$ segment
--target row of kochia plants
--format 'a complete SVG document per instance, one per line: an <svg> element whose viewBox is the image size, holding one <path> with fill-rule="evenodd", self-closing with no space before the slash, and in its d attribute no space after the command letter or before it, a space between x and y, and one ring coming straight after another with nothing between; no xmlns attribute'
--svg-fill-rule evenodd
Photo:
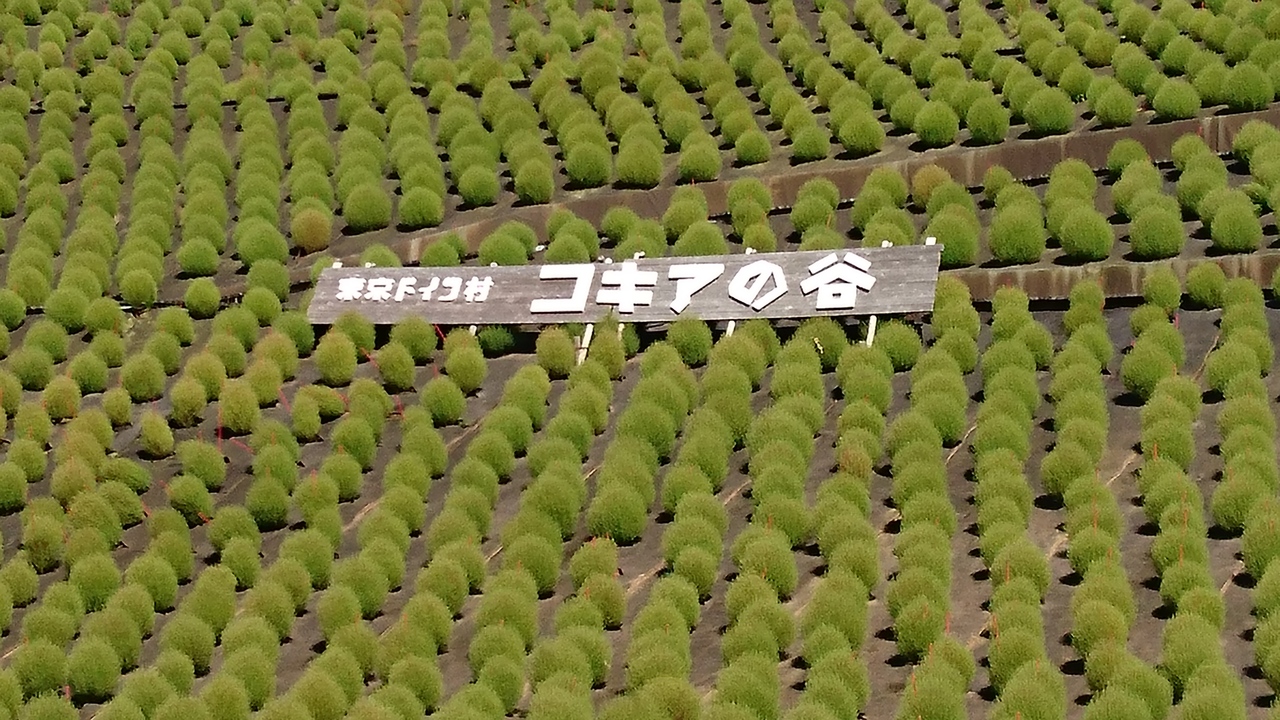
<svg viewBox="0 0 1280 720"><path fill-rule="evenodd" d="M934 343L912 366L911 408L890 425L887 443L893 459L893 499L901 514L901 533L895 546L900 568L890 585L888 602L900 653L923 660L912 674L898 714L905 718L928 712L944 717L966 717L965 698L977 668L969 648L949 634L950 547L958 521L948 493L943 449L967 441L969 391L963 377L980 365L975 341L982 325L964 285L944 280L939 286L933 323ZM975 495L979 510L979 548L996 590L990 603L988 675L1002 717L1036 712L1060 717L1066 709L1061 676L1045 659L1039 607L1049 581L1044 555L1025 535L1032 499L1022 468L1028 454L1031 420L1040 401L1035 373L1052 351L1052 338L1027 312L1025 295L1003 290L994 307L992 344L981 357L984 399L971 430L977 483Z"/></svg>
<svg viewBox="0 0 1280 720"><path fill-rule="evenodd" d="M1044 623L1040 606L1052 580L1045 551L1028 537L1033 495L1025 467L1030 455L1032 430L1042 402L1037 372L1049 366L1053 349L1052 335L1029 313L1027 296L1017 289L1002 289L992 301L991 344L985 349L979 366L983 385L983 399L974 428L973 449L979 548L992 588L987 631L987 678L998 699L996 705L1004 718L1035 713L1043 717L1065 718L1066 694L1064 679L1049 658L1044 639Z"/></svg>
<svg viewBox="0 0 1280 720"><path fill-rule="evenodd" d="M1201 377L1209 391L1225 397L1218 418L1223 458L1229 475L1244 455L1270 447L1271 440L1250 444L1259 431L1274 424L1261 378L1272 360L1261 291L1250 281L1229 281L1213 270L1189 275L1186 290L1203 305L1224 308L1218 344L1205 358L1202 368L1188 368L1183 338L1174 321L1181 289L1172 274L1156 275L1146 284L1147 303L1134 312L1130 322L1136 338L1120 369L1126 388L1144 402L1141 414L1142 465L1137 475L1144 513L1157 532L1149 554L1160 581L1160 597L1171 613L1162 630L1162 651L1157 673L1148 672L1147 690L1129 689L1147 705L1152 716L1164 717L1175 702L1188 717L1245 717L1246 699L1240 681L1223 656L1220 635L1225 618L1225 605L1211 571L1203 495L1188 474L1196 451L1194 431L1202 403ZM1227 530L1238 530L1259 496L1224 478L1214 490L1210 506L1212 523ZM1096 664L1099 684L1110 674L1108 689L1130 661L1118 651L1113 659L1100 658Z"/></svg>
<svg viewBox="0 0 1280 720"><path fill-rule="evenodd" d="M926 352L914 330L902 325L890 324L878 330L877 338L890 352L872 385L884 387L886 400L892 371L911 370L910 408L893 419L885 431L885 450L889 458L892 481L890 497L897 512L898 531L892 549L898 565L886 588L884 600L890 616L898 654L913 664L896 716L906 718L927 714L942 717L963 717L966 693L976 670L970 650L951 634L952 539L958 527L957 514L949 496L944 445L958 441L967 425L968 392L963 385L964 368L972 371L977 357L977 347L968 347L973 336L959 328L940 334ZM937 302L940 314L963 305L968 293L944 283ZM901 335L892 342L879 333Z"/></svg>
<svg viewBox="0 0 1280 720"><path fill-rule="evenodd" d="M611 208L595 227L565 208L555 210L545 224L545 262L586 262L607 248L614 257L723 254L735 243L759 252L775 251L785 242L795 242L799 250L834 250L857 243L836 229L846 206L853 235L866 247L913 244L930 235L943 244L943 268L969 267L987 254L1004 265L1036 263L1055 245L1071 261L1084 263L1107 259L1116 251L1117 231L1099 205L1098 188L1103 181L1089 165L1074 158L1055 165L1043 192L1014 178L1004 167L994 166L985 173L980 195L960 184L938 165L924 166L908 179L892 168L874 169L848 205L832 181L818 177L803 183L787 211L792 235L781 237L768 218L775 202L767 188L756 178L740 178L729 185L726 218L710 216L705 192L695 186L678 188L660 218L644 219L626 206ZM1158 260L1179 256L1189 241L1182 215L1189 212L1208 229L1213 249L1231 254L1259 249L1264 234L1259 216L1272 206L1276 173L1266 149L1278 139L1273 126L1251 121L1236 138L1233 157L1249 162L1253 181L1238 188L1228 187L1228 163L1195 134L1180 137L1171 148L1177 175L1174 193L1164 192L1165 174L1135 140L1120 140L1110 149L1105 170L1113 184L1111 210L1129 220L1128 253L1137 260ZM474 255L480 264L521 265L533 261L539 233L517 220L503 224L480 241ZM451 267L472 254L455 234L447 234L427 244L419 260L422 265ZM990 228L983 238L979 215L989 213ZM367 254L362 261L387 261L384 255Z"/></svg>
<svg viewBox="0 0 1280 720"><path fill-rule="evenodd" d="M185 416L177 402L169 421L150 409L141 421L144 459L178 453L183 473L164 486L173 509L154 513L152 533L164 541L126 573L126 584L142 585L164 609L172 606L178 580L194 573L194 559L174 537L190 539L188 526L207 524L220 564L201 573L187 607L160 642L190 659L195 674L207 672L218 637L229 627L227 598L240 588L279 641L288 636L293 615L313 589L326 588L317 615L330 648L323 654L344 669L335 677L327 659L306 671L294 691L272 701L273 711L294 712L300 703L314 714L348 706L333 685L351 686L351 657L362 671L389 682L397 665L423 708L439 702L439 674L424 666L426 648L446 647L449 618L482 580L478 541L485 533L498 487L542 420L548 387L532 367L516 375L451 476L456 482L427 534L433 560L413 601L422 622L398 622L379 637L363 622L378 615L389 592L403 584L409 535L421 527L429 477L443 474L446 449L435 426L457 422L465 409L465 395L483 382L485 363L479 341L463 331L446 338L442 375L422 387L422 405L406 408L386 391L413 387L412 368L436 347L432 329L419 321L396 325L389 343L373 352L374 328L356 316L344 317L316 343L310 328L275 327L259 340L259 320L242 307L218 315L210 341L228 349L198 352L175 383L197 390L196 408ZM676 326L670 336L679 351L658 345L647 366L651 381L636 388L635 402L619 422L644 441L622 442L604 471L588 520L593 532L630 541L638 535L653 494L652 480L634 476L634 469L669 455L687 408L678 398L693 391L687 369L673 388L668 369L676 357L699 363L710 350L710 331L700 322ZM550 516L563 528L576 525L570 492L581 480L562 466L558 483L539 477L526 499L530 510L508 528L512 594L497 593L488 613L528 619L521 606L554 583L560 562L550 552ZM530 468L550 469L555 459L582 454L608 417L610 381L622 371L622 334L605 334L592 347L591 362L577 369L539 448L530 448ZM383 495L359 524L359 554L331 562L344 530L337 504L357 497L390 415L401 415L401 450L386 466ZM105 506L74 456L55 474L75 517L91 515L118 536L123 521ZM244 506L214 507L211 494L227 480L221 452L224 433L228 443L244 444L234 436L246 434L254 475ZM164 390L166 370L150 347L121 373L124 423L132 402L146 403ZM60 561L62 528L37 519L27 524L26 553L45 552L38 560L15 559L7 573L26 578L34 561L48 569ZM217 389L217 444L196 440L174 443L171 427L201 414L206 384ZM307 529L287 535L276 563L288 577L275 584L259 585L278 574L260 567L261 532L282 528L297 511ZM574 348L567 334L555 329L539 340L539 359L554 375L569 373ZM298 477L299 442L316 441L323 420L336 420L327 437L334 450L309 478ZM290 402L280 394L280 377L293 377L300 355L312 355L322 384L306 386ZM194 340L190 318L180 311L165 310L157 332L179 347ZM130 459L110 459L122 489L146 490L147 470ZM112 418L106 411L69 412L110 446ZM518 700L519 679L495 667L491 681L506 705ZM621 619L620 593L597 577L597 598L610 618ZM106 699L114 685L108 676L94 685L72 680L73 697ZM694 556L690 567L699 584L708 587L717 567ZM758 376L755 345L742 336L736 356ZM246 689L251 709L266 703L271 688L260 680ZM748 417L749 386L725 412L737 418ZM292 427L262 414L278 402L292 415ZM266 384L241 376L262 362L271 366ZM354 377L361 360L371 365L382 381ZM23 687L40 688L39 660L20 664L36 676ZM77 545L68 545L66 565L79 568ZM656 458L637 465L647 442ZM715 444L722 455L731 448L722 436ZM293 605L281 602L286 581ZM129 695L111 707L128 708ZM548 487L540 502L534 488Z"/></svg>
<svg viewBox="0 0 1280 720"><path fill-rule="evenodd" d="M684 86L703 91L703 99L742 163L766 160L770 147L734 81L750 81L788 137L796 160L827 158L831 135L855 155L875 151L884 138L872 103L888 108L893 122L934 145L951 143L962 113L976 136L992 142L1004 137L1011 113L982 81L967 78L965 64L929 43L953 44L979 78L992 78L1013 110L1042 132L1060 132L1074 121L1071 99L1087 98L1096 110L1127 105L1130 119L1135 91L1150 94L1158 113L1181 117L1187 94L1230 93L1205 99L1245 110L1267 104L1272 94L1267 52L1253 51L1227 65L1177 32L1178 23L1207 14L1228 27L1233 47L1251 49L1261 32L1252 18L1194 10L1184 3L1157 21L1138 5L1124 7L1131 32L1151 30L1142 43L1162 55L1166 43L1175 49L1167 67L1195 66L1198 88L1155 71L1138 49L1089 24L1102 16L1081 3L1071 5L1065 33L1036 11L1021 12L1016 27L1029 67L996 52L1009 41L980 5L962 5L962 37L954 39L927 5L916 2L907 14L925 30L925 39L911 36L876 2L859 3L854 13L872 31L878 47L852 36L846 6L826 4L821 25L841 70L819 53L789 3L774 3L769 10L780 57L767 54L744 1L724 10L733 30L726 58L696 39L709 28L705 8L688 1L679 14L686 59L677 61L663 39L660 7L638 4L638 36L662 42L647 55L623 57L620 34L594 11L584 23L557 4L551 34L542 36L527 17L519 25L532 37L562 39L564 53L576 51L587 33L592 41L575 72L557 46L545 51L532 102L519 97L495 67L485 5L468 4L469 31L476 31L463 54L477 65L464 71L434 50L423 53L410 74L431 89L430 105L449 118L434 141L449 151L449 182L439 161L413 164L404 160L432 143L423 105L411 93L403 50L388 39L403 35L402 22L381 10L370 20L354 2L339 8L336 37L316 41L310 8L288 13L289 36L299 38L301 54L321 58L326 77L316 84L298 59L273 61L272 95L306 107L319 93L338 92L338 122L351 145L350 162L334 162L332 150L308 149L296 176L301 187L288 219L303 248L327 245L335 209L354 232L390 225L393 199L381 183L389 167L401 179L397 223L416 228L440 223L451 188L469 205L493 204L499 192L498 161L507 161L517 195L526 202L547 202L557 181L537 123L545 122L563 149L570 185L596 186L615 176L623 184L651 187L662 179L661 150L678 148L680 178L697 181L717 178L722 164L716 144L699 123L698 103ZM248 104L263 102L259 93L243 90L262 81L251 73L229 89L214 58L162 48L145 56L128 98L141 136L173 140L173 82L182 66L189 65L190 87L182 93L201 147L227 154L220 138L203 132L219 124L219 92ZM124 102L121 72L106 64L80 82L65 68L34 68L43 107L67 125L80 111L81 97L94 108L95 138L86 159L129 140L129 128L111 108ZM252 218L272 220L271 196L280 199L282 171L277 148L254 147L267 152L237 187L237 200L255 206ZM70 146L41 143L41 160L30 170L56 182L44 194L77 175ZM789 67L841 123L824 130L786 78ZM249 32L252 48L285 35L279 8L271 6ZM183 267L206 271L222 231L197 234L205 242L189 246ZM1118 80L1090 73L1079 52L1104 65L1114 52L1134 68ZM374 62L364 74L349 44L375 29ZM423 14L422 37L438 38L449 10L436 2ZM256 226L243 237L274 256L281 244L278 234ZM15 207L27 163L14 154L5 202ZM9 92L16 135L36 88ZM120 181L125 168L118 152L103 157L101 179ZM238 132L270 143L270 128L242 126ZM138 19L148 35L170 21ZM480 114L457 83L482 96ZM566 75L581 77L580 95L565 84ZM140 298L149 294L140 276L131 283ZM610 136L620 141L615 171ZM644 103L628 95L621 82L634 87ZM328 174L338 181L337 195L328 185ZM54 21L50 36L66 35ZM225 34L225 21L208 25ZM321 138L330 129L321 115ZM1037 73L1060 85L1049 88ZM106 33L100 23L88 35Z"/></svg>
<svg viewBox="0 0 1280 720"><path fill-rule="evenodd" d="M100 141L88 146L90 174L82 178L77 224L63 246L69 202L59 183L71 178L62 167L72 120L56 111L41 117L38 161L31 170L43 179L30 187L18 240L6 277L6 302L41 307L71 331L108 318L110 294L139 308L156 302L166 256L175 251L180 269L190 277L183 300L195 315L215 313L221 297L212 278L229 249L250 269L246 303L259 315L275 313L290 288L285 263L292 248L308 252L327 247L335 205L361 212L382 216L391 212L379 179L388 163L399 175L405 204L444 192L443 170L412 162L430 141L425 108L398 95L381 114L368 100L341 104L337 114L345 125L336 155L327 139L327 120L314 92L291 98L287 148L291 163L287 177L271 112L262 98L247 97L236 107L242 138L235 161L221 142L217 118L196 117L179 154L172 151L173 119L159 110L140 124L142 154L133 186L128 229L122 240L103 218L117 212L125 170L118 145L128 138L104 124ZM1257 249L1263 236L1258 213L1270 205L1275 173L1265 162L1265 145L1275 141L1275 129L1255 121L1237 137L1235 156L1248 160L1255 183L1229 190L1226 166L1197 135L1174 143L1175 165L1181 170L1175 198L1161 194L1162 176L1136 143L1121 140L1113 150L1107 166L1116 175L1115 210L1131 219L1130 249L1141 260L1179 254L1186 240L1179 213L1194 212L1209 229L1215 248L1230 253ZM996 167L984 178L984 196L996 207L987 244L996 261L1012 264L1038 261L1052 239L1078 262L1109 257L1116 234L1095 207L1097 180L1085 164L1068 160L1055 168L1044 199ZM924 210L928 220L923 233L944 239L944 266L957 268L977 261L980 247L975 198L938 168L930 165L911 179L910 189L890 171L876 172L856 196L851 219L866 245L915 243L918 233L910 210ZM616 213L596 232L564 210L548 226L548 262L581 262L595 257L602 245L617 245L617 255L666 253L655 226ZM499 143L485 126L522 113L513 104L529 104L510 89L493 88L481 98L478 113L465 95L444 110L438 130L462 158L465 142L479 143L470 156L498 157ZM707 216L701 190L682 188L662 218L672 253L688 255L719 254L728 246L723 233ZM802 249L836 249L849 243L831 228L841 197L829 181L814 180L797 196L790 216ZM735 181L729 211L736 241L760 251L776 249L779 241L766 219L773 200L758 181ZM480 260L507 265L528 262L537 238L527 227L511 222L481 243ZM420 261L432 265L454 265L469 254L462 242L431 242ZM25 129L5 140L15 173L24 170L29 152ZM171 87L173 69L156 59L145 86ZM363 254L361 260L387 266L400 260L380 245ZM235 186L236 220L230 248L225 233L232 214L225 199L228 185ZM289 200L289 240L280 231L280 202ZM55 279L53 258L60 253L68 259ZM102 82L104 97L124 89ZM177 209L176 187L183 187L184 205ZM477 175L493 180L492 167Z"/></svg>
<svg viewBox="0 0 1280 720"><path fill-rule="evenodd" d="M309 480L298 479L299 441L318 439L303 411L294 426L260 416L260 406L274 405L244 381L225 379L245 372L245 343L253 347L259 322L221 323L213 336L235 342L237 367L209 350L197 355L178 384L219 375L218 444L193 438L175 445L169 422L152 409L142 416L139 440L144 460L177 452L182 472L168 482L157 477L172 507L148 509L138 497L153 481L149 468L127 457L112 454L115 426L128 423L130 401L147 402L165 390L165 370L152 347L160 336L176 347L192 342L192 321L179 310L160 312L157 332L122 371L123 422L112 417L112 407L69 410L56 445L50 495L32 499L23 514L23 549L2 570L12 604L25 606L36 599L38 574L65 565L69 573L22 616L23 643L7 675L15 684L14 703L27 696L33 712L61 718L70 708L59 694L79 703L115 699L102 710L107 718L136 712L246 717L273 695L279 647L313 590L333 586L321 615L373 617L389 589L401 585L409 537L424 523L424 466L443 472L444 445L425 406L405 413L406 437L415 437L409 417L423 424L413 450L423 457L384 479L384 494L358 524L358 554L333 562L344 529L336 504L357 497L376 439L395 406L390 395L374 380L355 381L344 398L326 387L318 400L301 391L294 399L317 415L319 402L335 403L349 430L334 429L337 450ZM326 652L280 703L297 704L303 696L330 712L339 694L352 703L375 666L384 683L377 700L399 708L430 707L440 693L420 667L403 666L392 682L392 669L427 632L434 645L447 641L450 614L424 598L413 615L429 627L377 635L366 625L342 632L346 644ZM245 504L214 508L210 494L227 480L222 434L252 455L253 480ZM5 459L10 476L35 480L42 471L52 421L29 412L21 450ZM272 363L279 394L279 377L311 351L310 324L295 339L275 329L257 344L254 362ZM110 554L124 529L145 517L152 542L121 574ZM269 567L261 560L262 532L282 528L292 511L300 514L308 528L287 535ZM219 562L197 572L190 527L204 525ZM156 633L162 652L152 666L136 670L144 636ZM434 348L435 336L430 327L398 328L392 345L401 350L417 328ZM189 698L195 676L208 674L217 643L225 663ZM353 335L373 343L372 325L346 322ZM344 337L347 365L356 365L356 345ZM23 468L23 452L40 459L39 465ZM158 622L155 614L177 607L176 613ZM321 342L331 346L342 329ZM247 444L230 436L247 433ZM179 582L195 581L181 592Z"/></svg>
<svg viewBox="0 0 1280 720"><path fill-rule="evenodd" d="M1086 711L1090 717L1164 717L1168 713L1167 686L1153 667L1134 656L1126 647L1138 609L1132 586L1123 564L1121 541L1130 531L1112 487L1117 480L1103 475L1101 462L1110 436L1109 400L1103 374L1109 367L1115 354L1102 313L1104 297L1098 284L1086 280L1073 288L1064 325L1069 338L1052 360L1050 394L1054 407L1055 445L1042 461L1040 471L1044 492L1062 499L1065 508L1066 558L1079 582L1071 596L1071 645L1083 660L1087 684L1093 694ZM1151 291L1158 287L1169 313L1176 308L1182 293L1175 279L1172 290L1160 282L1149 283ZM1152 273L1162 281L1172 275Z"/></svg>

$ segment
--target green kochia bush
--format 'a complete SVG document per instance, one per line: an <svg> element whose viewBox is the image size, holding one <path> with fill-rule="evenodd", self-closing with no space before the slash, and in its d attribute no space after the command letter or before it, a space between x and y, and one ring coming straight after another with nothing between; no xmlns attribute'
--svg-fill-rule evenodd
<svg viewBox="0 0 1280 720"><path fill-rule="evenodd" d="M12 662L12 669L24 696L31 697L48 693L55 693L65 685L67 676L66 655L62 649L44 640L38 640L18 647Z"/></svg>
<svg viewBox="0 0 1280 720"><path fill-rule="evenodd" d="M990 96L977 99L968 109L965 118L965 125L974 141L983 145L990 145L1002 141L1008 132L1010 121L1010 113L997 98Z"/></svg>
<svg viewBox="0 0 1280 720"><path fill-rule="evenodd" d="M1192 302L1196 305L1203 308L1214 309L1222 307L1227 281L1225 274L1221 267L1215 263L1202 263L1190 269L1187 274L1186 281L1186 291Z"/></svg>
<svg viewBox="0 0 1280 720"><path fill-rule="evenodd" d="M989 243L992 254L997 261L1004 264L1024 264L1038 261L1045 248L1046 236L1043 219L1037 209L1030 207L1015 206L997 212L990 228Z"/></svg>
<svg viewBox="0 0 1280 720"><path fill-rule="evenodd" d="M1179 78L1171 78L1161 84L1152 101L1152 106L1160 120L1174 120L1194 117L1201 107L1201 98L1191 84Z"/></svg>
<svg viewBox="0 0 1280 720"><path fill-rule="evenodd" d="M1215 248L1224 252L1248 252L1257 249L1261 243L1263 233L1261 224L1254 210L1252 203L1238 201L1226 203L1213 214L1210 226L1212 240Z"/></svg>
<svg viewBox="0 0 1280 720"><path fill-rule="evenodd" d="M1088 206L1070 211L1060 231L1060 238L1064 250L1070 258L1084 260L1104 260L1110 253L1114 240L1114 233L1107 219L1100 213Z"/></svg>
<svg viewBox="0 0 1280 720"><path fill-rule="evenodd" d="M917 112L914 119L913 129L924 144L929 147L943 147L952 143L959 129L959 121L951 106L939 101L927 101Z"/></svg>
<svg viewBox="0 0 1280 720"><path fill-rule="evenodd" d="M1069 96L1059 88L1042 88L1031 97L1023 111L1024 116L1033 132L1043 135L1056 135L1069 132L1075 120L1074 107Z"/></svg>

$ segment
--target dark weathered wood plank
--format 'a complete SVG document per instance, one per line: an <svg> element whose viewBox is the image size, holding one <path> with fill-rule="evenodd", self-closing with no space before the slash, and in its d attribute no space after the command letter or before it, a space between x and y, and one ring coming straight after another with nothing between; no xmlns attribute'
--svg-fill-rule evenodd
<svg viewBox="0 0 1280 720"><path fill-rule="evenodd" d="M942 247L932 245L849 250L736 255L711 257L641 259L633 262L476 268L328 268L321 274L307 313L312 323L329 324L346 312L358 312L379 325L418 315L441 325L544 324L599 321L612 313L626 322L662 323L687 315L709 321L840 316L889 315L926 312L932 308ZM821 288L820 277L834 277L840 289L834 293ZM854 293L851 308L848 302L850 283L860 276L865 286ZM640 282L633 288L628 279Z"/></svg>

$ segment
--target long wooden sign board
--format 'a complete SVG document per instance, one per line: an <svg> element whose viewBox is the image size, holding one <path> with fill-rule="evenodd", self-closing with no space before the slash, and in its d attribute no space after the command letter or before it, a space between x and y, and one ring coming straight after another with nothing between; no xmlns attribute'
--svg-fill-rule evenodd
<svg viewBox="0 0 1280 720"><path fill-rule="evenodd" d="M598 321L611 313L624 322L658 323L689 315L706 321L904 314L932 310L942 247L937 245L696 257L640 259L607 263L480 267L428 268L334 267L322 271L308 309L310 322L328 325L345 313L355 312L378 324L388 324L417 315L441 325L535 325Z"/></svg>

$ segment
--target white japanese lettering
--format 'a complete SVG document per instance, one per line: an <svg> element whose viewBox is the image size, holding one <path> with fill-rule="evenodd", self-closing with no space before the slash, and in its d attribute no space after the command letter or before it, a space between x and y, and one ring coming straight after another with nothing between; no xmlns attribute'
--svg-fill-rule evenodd
<svg viewBox="0 0 1280 720"><path fill-rule="evenodd" d="M364 299L373 301L382 302L388 300L395 285L395 281L392 278L382 277L367 280Z"/></svg>
<svg viewBox="0 0 1280 720"><path fill-rule="evenodd" d="M413 276L408 276L400 279L393 299L397 302L401 301L408 295L416 294L415 286L417 281Z"/></svg>
<svg viewBox="0 0 1280 720"><path fill-rule="evenodd" d="M723 263L692 263L671 266L668 271L668 279L676 280L676 296L670 305L672 311L678 314L687 309L691 302L693 296L713 282L723 274L725 267Z"/></svg>
<svg viewBox="0 0 1280 720"><path fill-rule="evenodd" d="M590 293L590 289L596 268L591 264L566 264L562 265L542 265L539 276L539 280L574 280L574 289L568 298L536 299L530 303L529 311L537 314L550 313L563 314L584 312Z"/></svg>
<svg viewBox="0 0 1280 720"><path fill-rule="evenodd" d="M440 278L433 276L425 288L418 288L417 291L421 300L424 301L430 301L432 294L440 287Z"/></svg>
<svg viewBox="0 0 1280 720"><path fill-rule="evenodd" d="M342 277L338 279L338 289L336 293L336 299L343 302L357 300L362 297L365 282L364 278L358 277Z"/></svg>
<svg viewBox="0 0 1280 720"><path fill-rule="evenodd" d="M855 253L845 253L842 258L833 253L809 265L808 270L810 276L801 282L800 289L803 294L808 295L817 290L816 308L820 310L843 309L851 309L855 306L858 290L868 291L874 286L875 278L869 274L870 262Z"/></svg>
<svg viewBox="0 0 1280 720"><path fill-rule="evenodd" d="M454 276L445 278L441 283L441 287L449 291L437 299L441 302L450 302L457 299L462 285L462 278Z"/></svg>
<svg viewBox="0 0 1280 720"><path fill-rule="evenodd" d="M784 274L779 266L765 260L757 260L741 268L735 275L729 286L729 295L731 299L748 306L757 311L762 310L787 293L788 287ZM762 293L771 280L774 287L762 295Z"/></svg>
<svg viewBox="0 0 1280 720"><path fill-rule="evenodd" d="M628 314L633 313L638 305L647 306L652 304L653 295L652 291L639 288L656 286L659 274L654 271L641 271L633 260L620 263L621 269L602 272L601 284L614 287L600 289L596 296L596 303L604 305L615 305L619 313Z"/></svg>
<svg viewBox="0 0 1280 720"><path fill-rule="evenodd" d="M494 283L491 277L487 276L483 278L473 276L466 283L463 293L464 301L469 303L485 301Z"/></svg>

